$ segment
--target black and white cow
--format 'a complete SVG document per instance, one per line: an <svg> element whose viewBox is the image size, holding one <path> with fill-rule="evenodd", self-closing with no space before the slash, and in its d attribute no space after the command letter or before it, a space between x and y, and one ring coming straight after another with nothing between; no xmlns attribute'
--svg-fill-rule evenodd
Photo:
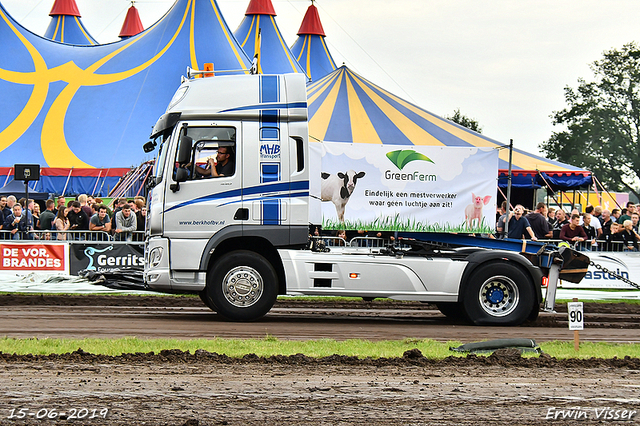
<svg viewBox="0 0 640 426"><path fill-rule="evenodd" d="M321 201L330 201L334 203L338 216L339 222L344 223L344 218L345 206L354 190L357 180L365 176L365 172L356 173L354 170L350 170L345 173L339 172L333 175L322 171L321 192Z"/></svg>

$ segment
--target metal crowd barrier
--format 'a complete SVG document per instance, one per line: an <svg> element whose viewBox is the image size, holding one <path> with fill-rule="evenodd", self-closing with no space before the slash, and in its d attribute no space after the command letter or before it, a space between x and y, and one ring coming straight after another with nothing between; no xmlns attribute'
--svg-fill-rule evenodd
<svg viewBox="0 0 640 426"><path fill-rule="evenodd" d="M50 230L37 230L26 232L17 232L14 234L7 230L0 230L0 241L5 240L44 241L103 241L144 242L144 231L136 231L127 233L113 234L103 231L86 231L68 230L64 231Z"/></svg>
<svg viewBox="0 0 640 426"><path fill-rule="evenodd" d="M579 251L592 251L611 252L634 251L638 251L631 247L626 247L623 241L617 241L595 240L595 244L591 241L578 242L570 244L571 247ZM560 244L564 240L554 239L537 240L544 243L548 242L556 245Z"/></svg>
<svg viewBox="0 0 640 426"><path fill-rule="evenodd" d="M348 241L343 238L335 236L311 236L311 239L322 243L327 247L346 247L369 248L381 248L390 246L403 247L409 247L397 240L393 240L388 238L365 236L357 236Z"/></svg>

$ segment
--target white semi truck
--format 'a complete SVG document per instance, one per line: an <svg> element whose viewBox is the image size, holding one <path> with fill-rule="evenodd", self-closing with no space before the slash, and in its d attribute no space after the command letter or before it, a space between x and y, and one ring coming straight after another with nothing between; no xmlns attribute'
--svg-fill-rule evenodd
<svg viewBox="0 0 640 426"><path fill-rule="evenodd" d="M144 281L149 289L163 292L199 294L205 304L228 319L242 321L259 319L271 309L278 295L348 296L434 302L445 315L467 318L475 324L515 325L536 317L541 307L543 282L550 281L546 309L553 309L555 286L559 276L578 282L586 272L585 257L572 251L529 244L528 249L520 242L499 241L460 235L436 234L413 235L401 240L404 247L333 247L328 251L314 250L309 233L321 224L310 222L311 197L309 180L321 177L310 175L310 159L306 83L303 75L192 76L189 71L164 114L156 123L145 151L158 150L154 172L150 179L149 202L146 231ZM207 164L225 172L215 178Z"/></svg>

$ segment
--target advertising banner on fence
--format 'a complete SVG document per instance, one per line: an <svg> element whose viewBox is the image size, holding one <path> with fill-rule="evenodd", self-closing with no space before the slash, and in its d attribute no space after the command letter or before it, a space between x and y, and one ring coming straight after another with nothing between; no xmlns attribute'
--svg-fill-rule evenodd
<svg viewBox="0 0 640 426"><path fill-rule="evenodd" d="M76 242L72 242L69 249L70 255L70 274L77 275L79 271L86 270L100 272L111 272L123 269L123 268L144 270L144 249L143 245L128 244L119 244L97 243L93 244Z"/></svg>
<svg viewBox="0 0 640 426"><path fill-rule="evenodd" d="M320 191L323 229L340 229L393 230L419 232L492 232L495 224L498 165L498 151L490 148L356 144L323 142L310 144L313 153L312 157L321 158ZM318 189L313 187L316 179L312 177L311 192L317 194Z"/></svg>
<svg viewBox="0 0 640 426"><path fill-rule="evenodd" d="M0 246L0 270L18 273L25 272L44 271L64 273L68 273L68 262L66 245L62 244L48 244L44 243L30 244L26 243L18 244L6 244L2 243Z"/></svg>
<svg viewBox="0 0 640 426"><path fill-rule="evenodd" d="M640 283L640 252L586 252L592 262L615 274L623 277L635 283ZM634 289L636 288L628 284L609 273L590 265L587 273L584 279L579 283L562 282L562 288L589 288Z"/></svg>

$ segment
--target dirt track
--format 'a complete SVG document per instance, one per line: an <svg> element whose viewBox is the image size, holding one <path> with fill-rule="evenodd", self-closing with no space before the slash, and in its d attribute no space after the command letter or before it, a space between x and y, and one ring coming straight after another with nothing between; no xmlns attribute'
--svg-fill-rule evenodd
<svg viewBox="0 0 640 426"><path fill-rule="evenodd" d="M60 356L16 356L0 353L0 424L231 425L318 425L351 424L365 425L414 424L464 425L495 424L537 425L543 422L563 424L608 423L607 416L630 416L633 424L640 420L640 359L560 361L544 356L527 360L506 349L487 357L473 357L429 361L417 351L408 351L403 358L374 360L334 356L318 360L303 356L260 358L249 355L240 360L202 351L192 354L176 351L108 357L78 352ZM257 332L263 338L266 329L296 330L301 324L305 333L328 334L328 330L351 330L351 335L374 333L379 338L417 334L422 328L442 336L452 330L476 336L498 332L451 323L425 305L349 304L351 309L285 302L262 321L248 324L256 330L243 332L239 324L222 321L214 314L201 309L199 299L161 298L0 296L0 335L24 335L81 337L97 330L94 336L110 335L105 330L122 322L112 334L157 336L173 326L177 335L189 330L198 337L210 337L215 327L237 337ZM638 316L637 305L605 305L584 310L610 322L600 320L599 334L637 340L638 328L633 328ZM569 335L559 313L527 327L498 328L505 331L561 333ZM88 416L82 419L37 420L37 415L63 412ZM15 417L23 407L26 419L9 419L12 411ZM100 418L101 409L108 409L107 419Z"/></svg>
<svg viewBox="0 0 640 426"><path fill-rule="evenodd" d="M0 324L0 336L21 337L49 337L68 338L137 336L143 338L210 338L214 337L261 338L268 334L282 339L298 340L329 338L339 340L354 338L374 340L414 338L464 342L513 337L532 338L539 342L553 340L573 340L573 333L568 330L566 311L555 314L542 314L537 321L517 327L477 327L447 319L432 305L417 303L400 303L385 301L363 302L316 302L280 300L266 317L256 322L236 323L226 321L205 307L198 298L188 297L126 296L52 296L0 295L0 310L3 320ZM640 305L586 303L585 308L585 329L581 334L582 341L640 342ZM563 310L566 306L560 305L558 311Z"/></svg>

